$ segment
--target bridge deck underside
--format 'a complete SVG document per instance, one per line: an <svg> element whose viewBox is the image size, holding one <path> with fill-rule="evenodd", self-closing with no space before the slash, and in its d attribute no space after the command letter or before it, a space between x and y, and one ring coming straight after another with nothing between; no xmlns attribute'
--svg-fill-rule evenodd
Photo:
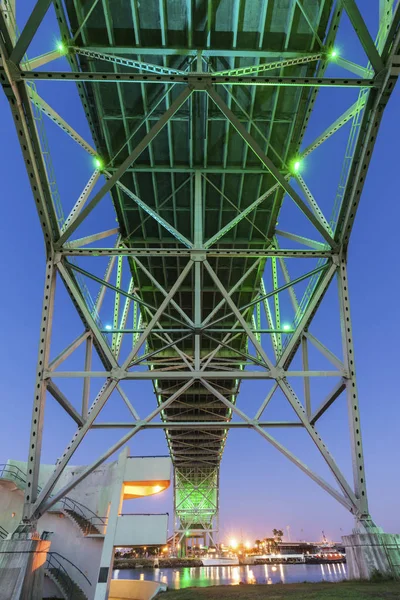
<svg viewBox="0 0 400 600"><path fill-rule="evenodd" d="M175 69L197 71L196 49L203 49L202 69L218 71L258 64L295 54L320 52L320 46L295 0L224 0L210 3L179 0L132 2L99 2L75 41L79 47L112 48L120 56ZM120 180L190 241L194 236L194 169L214 169L202 178L203 238L209 239L276 182L268 171L260 173L261 163L207 95L195 91ZM85 84L90 103L88 110L99 154L104 158L110 171L118 167L184 88L177 84L169 88L169 93L160 101L167 89L163 84L113 83L89 83ZM279 169L285 171L285 164L298 150L312 93L311 88L218 86L218 92ZM192 429L166 430L172 458L177 468L190 477L196 467L213 470L219 464L226 437L225 423L231 416L226 406L197 383L163 412L163 419L183 422L221 421L221 428L207 431ZM130 198L114 186L112 196L125 244L140 247L182 247L173 235L148 215ZM217 248L267 248L271 242L283 196L281 190L273 194L218 242ZM186 263L183 258L142 258L143 264L168 292ZM255 259L220 258L209 261L227 290L239 280ZM331 0L306 3L308 17L320 39L324 39L332 6ZM132 262L132 272L138 293L152 307L159 306L164 297L149 278ZM261 262L231 297L240 307L254 298L264 266ZM192 269L174 299L190 318L194 318L194 273ZM209 275L202 275L202 319L222 300ZM66 4L72 35L80 27L91 5L68 0ZM128 70L126 66L80 56L80 68L84 71L118 72ZM155 382L159 402L165 401L183 382L175 380L171 372L171 379ZM309 76L314 75L317 62L284 68L284 75ZM201 352L203 356L215 348L224 334L214 333L201 338ZM229 379L212 382L231 400L236 396L240 382L233 386ZM179 327L177 311L170 307L159 323L164 327ZM153 359L159 370L178 355L170 348ZM190 336L178 345L188 356L193 356L194 336ZM231 342L232 347L246 353L247 339L244 333ZM164 344L154 333L148 340L147 352L151 352ZM230 352L223 348L209 365L210 370ZM263 58L251 56L253 50L266 52ZM157 103L157 107L146 122L143 118ZM183 334L170 333L172 340L178 340ZM170 48L180 48L179 53L167 54ZM235 322L226 320L222 326L231 327ZM276 68L270 75L283 74Z"/></svg>

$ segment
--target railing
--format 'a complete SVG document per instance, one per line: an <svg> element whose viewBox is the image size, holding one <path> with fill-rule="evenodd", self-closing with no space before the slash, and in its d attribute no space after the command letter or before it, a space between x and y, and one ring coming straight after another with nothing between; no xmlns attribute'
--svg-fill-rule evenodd
<svg viewBox="0 0 400 600"><path fill-rule="evenodd" d="M106 527L107 522L107 518L98 516L96 513L86 506L75 500L69 497L63 497L57 504L62 506L66 510L73 511L86 521L96 528ZM16 465L8 464L0 464L0 478L8 479L20 483L24 486L26 485L26 473ZM90 531L90 526L88 525L86 530ZM38 486L38 493L42 488Z"/></svg>
<svg viewBox="0 0 400 600"><path fill-rule="evenodd" d="M68 497L64 497L66 498L61 499L58 504L61 504L65 510L69 510L75 513L88 522L87 530L90 530L90 525L97 528L102 527L106 527L108 518L99 516L93 511L89 508L82 504Z"/></svg>
<svg viewBox="0 0 400 600"><path fill-rule="evenodd" d="M0 478L9 479L26 484L26 473L19 468L15 465L7 464L0 464Z"/></svg>
<svg viewBox="0 0 400 600"><path fill-rule="evenodd" d="M84 573L73 563L68 559L56 552L51 552L47 554L46 567L54 576L63 588L68 597L71 598L74 596L75 588L77 585L72 578L61 561L66 562L79 572L89 585L90 586L92 585L90 581Z"/></svg>
<svg viewBox="0 0 400 600"><path fill-rule="evenodd" d="M5 530L0 524L0 539L4 539L6 538L8 534L7 530Z"/></svg>

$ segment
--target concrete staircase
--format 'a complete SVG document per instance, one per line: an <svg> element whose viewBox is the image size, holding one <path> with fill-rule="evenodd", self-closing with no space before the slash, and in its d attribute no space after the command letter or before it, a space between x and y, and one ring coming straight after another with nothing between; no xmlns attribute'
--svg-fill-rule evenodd
<svg viewBox="0 0 400 600"><path fill-rule="evenodd" d="M65 600L88 600L88 598L79 585L74 581L65 568L64 563L67 562L78 571L87 579L79 569L69 561L57 553L53 553L49 552L47 556L47 560L45 568L45 576L49 577L55 584L63 596Z"/></svg>
<svg viewBox="0 0 400 600"><path fill-rule="evenodd" d="M63 511L67 516L77 524L84 536L91 535L97 535L101 536L103 535L101 531L87 519L72 509L64 508Z"/></svg>

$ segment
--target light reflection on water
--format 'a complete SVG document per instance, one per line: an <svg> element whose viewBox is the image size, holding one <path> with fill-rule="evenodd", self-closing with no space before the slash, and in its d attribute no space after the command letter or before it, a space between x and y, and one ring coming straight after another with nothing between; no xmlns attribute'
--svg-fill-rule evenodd
<svg viewBox="0 0 400 600"><path fill-rule="evenodd" d="M311 565L300 564L280 565L270 565L193 567L144 569L127 569L114 571L113 577L117 579L127 579L156 580L167 584L170 589L178 589L190 587L204 587L216 585L238 585L242 583L257 583L261 584L286 583L293 583L306 581L313 582L325 581L336 582L346 578L346 564L338 563L339 564Z"/></svg>

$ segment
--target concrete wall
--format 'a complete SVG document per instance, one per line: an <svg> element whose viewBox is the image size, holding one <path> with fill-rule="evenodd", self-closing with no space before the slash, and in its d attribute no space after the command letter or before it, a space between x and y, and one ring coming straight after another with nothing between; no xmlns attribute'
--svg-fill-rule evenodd
<svg viewBox="0 0 400 600"><path fill-rule="evenodd" d="M94 538L84 537L79 527L63 514L47 513L38 520L38 532L46 531L53 532L50 538L51 543L50 552L57 552L69 560L83 571L93 585L89 585L78 571L69 565L65 565L68 572L72 577L82 588L90 599L94 597L94 592L97 581L100 559L103 543L103 538ZM19 490L12 491L7 484L0 482L0 525L5 528L8 532L12 532L18 525L22 516L23 502L23 492ZM50 585L46 585L46 591L49 595L44 597L51 597L54 588ZM15 512L15 518L11 517L12 512Z"/></svg>
<svg viewBox="0 0 400 600"><path fill-rule="evenodd" d="M116 530L113 544L115 547L124 546L161 544L166 544L167 539L168 515L121 515L118 517Z"/></svg>
<svg viewBox="0 0 400 600"><path fill-rule="evenodd" d="M161 590L165 591L165 586L159 582L140 580L111 580L109 598L109 600L150 600Z"/></svg>
<svg viewBox="0 0 400 600"><path fill-rule="evenodd" d="M126 464L124 481L128 482L149 481L165 481L170 480L171 474L171 459L168 457L129 457Z"/></svg>
<svg viewBox="0 0 400 600"><path fill-rule="evenodd" d="M115 479L117 461L100 466L89 476L72 490L67 496L83 504L99 516L106 516L111 497L113 483ZM68 466L64 471L54 489L55 492L67 485L71 480L85 469L85 466ZM39 476L39 486L43 487L46 482L54 471L54 465L41 465ZM8 464L18 466L25 474L27 470L27 462L9 460Z"/></svg>

